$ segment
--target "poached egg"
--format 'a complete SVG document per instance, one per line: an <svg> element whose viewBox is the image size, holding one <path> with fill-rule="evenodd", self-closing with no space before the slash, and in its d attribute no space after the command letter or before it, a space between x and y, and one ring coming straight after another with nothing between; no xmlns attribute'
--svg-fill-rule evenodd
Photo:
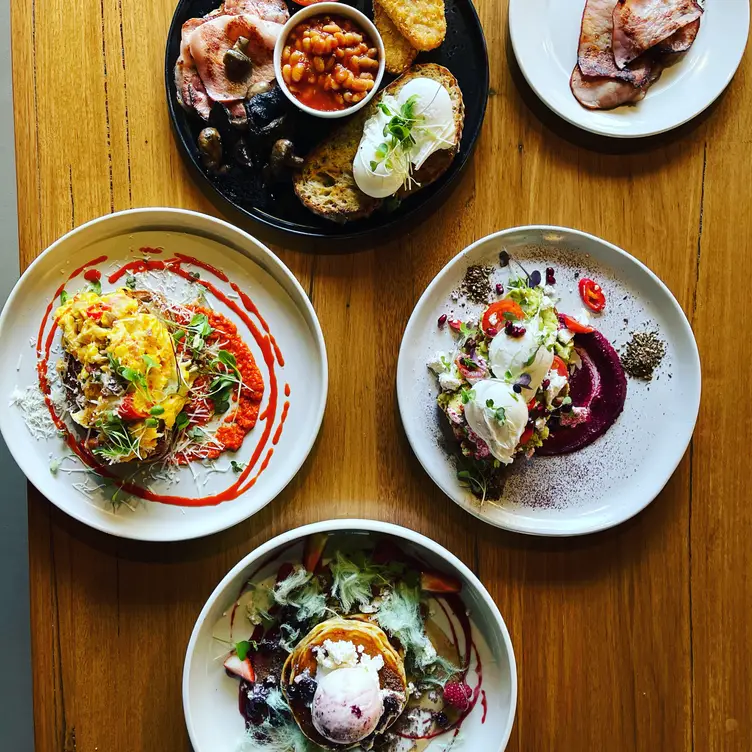
<svg viewBox="0 0 752 752"><path fill-rule="evenodd" d="M456 128L450 94L442 84L431 79L421 77L408 82L395 96L384 94L375 115L367 120L353 166L355 182L364 193L373 198L381 199L395 194L407 180L412 170L419 170L430 156L437 151L454 147ZM410 128L414 142L408 150L398 148L393 155L389 167L383 157L383 145L389 143L390 137L385 129L395 115L399 114L402 107L415 96L414 112L419 121ZM387 114L382 107L386 108L392 114Z"/></svg>
<svg viewBox="0 0 752 752"><path fill-rule="evenodd" d="M493 456L507 466L513 462L515 452L528 421L528 409L524 396L515 393L511 385L499 379L485 379L475 384L473 388L474 395L465 406L465 417L469 426L488 446ZM499 408L503 409L503 414L499 415Z"/></svg>

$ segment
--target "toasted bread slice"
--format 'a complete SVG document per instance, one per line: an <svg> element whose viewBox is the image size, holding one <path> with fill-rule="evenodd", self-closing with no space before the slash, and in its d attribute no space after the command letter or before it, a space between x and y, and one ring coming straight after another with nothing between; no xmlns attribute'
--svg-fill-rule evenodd
<svg viewBox="0 0 752 752"><path fill-rule="evenodd" d="M382 38L386 53L385 58L386 70L393 75L401 75L413 64L418 52L400 32L383 9L378 1L374 0L373 6L374 18L374 23Z"/></svg>
<svg viewBox="0 0 752 752"><path fill-rule="evenodd" d="M444 41L447 31L447 26L444 0L377 0L400 32L418 51L427 51L439 47Z"/></svg>
<svg viewBox="0 0 752 752"><path fill-rule="evenodd" d="M341 128L315 148L306 158L302 170L294 177L294 190L309 211L336 222L343 223L371 216L384 201L369 197L358 188L353 175L353 163L362 137L365 121L377 112L378 96L364 110L358 113ZM450 92L456 128L454 147L435 152L413 176L415 182L410 189L403 189L396 194L401 199L438 180L452 164L461 143L465 112L463 96L456 79L448 69L432 63L415 66L387 87L384 92L395 95L410 81L417 78L429 78L439 82Z"/></svg>

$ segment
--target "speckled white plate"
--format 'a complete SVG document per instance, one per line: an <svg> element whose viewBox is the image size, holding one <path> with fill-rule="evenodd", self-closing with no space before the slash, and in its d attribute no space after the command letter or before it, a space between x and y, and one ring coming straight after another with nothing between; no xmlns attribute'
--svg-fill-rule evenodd
<svg viewBox="0 0 752 752"><path fill-rule="evenodd" d="M409 442L427 473L450 498L480 519L511 531L548 536L570 536L596 532L619 524L641 511L658 495L675 470L691 440L699 408L702 375L697 347L688 321L672 293L650 270L623 250L591 235L567 228L533 226L506 230L476 242L453 259L434 279L420 299L407 325L399 354L397 392L401 416ZM455 342L448 327L438 328L437 321L443 312L462 319L481 310L483 306L453 302L452 294L459 286L469 265L486 264L496 266L498 282L510 277L510 269L499 269L498 256L503 247L529 270L555 267L560 311L578 314L582 309L575 273L599 280L607 296L607 310L590 321L618 349L627 342L633 331L657 331L667 346L667 353L652 382L630 379L624 412L605 435L579 452L557 457L535 457L514 462L501 501L482 504L457 481L455 463L444 432L445 419L435 403L439 387L426 365L436 352L452 350Z"/></svg>
<svg viewBox="0 0 752 752"><path fill-rule="evenodd" d="M17 283L0 317L0 357L6 365L0 372L0 429L17 463L35 486L55 505L87 525L117 536L150 541L184 540L215 533L246 519L270 502L293 478L311 450L321 424L327 396L328 372L325 344L317 317L306 295L294 276L270 250L246 233L221 220L193 212L176 209L137 209L103 217L81 226L56 242L37 258ZM156 478L148 483L149 490L166 495L193 498L223 493L234 481L230 459L246 463L264 446L251 471L255 475L267 463L254 486L236 499L213 506L171 505L146 501L119 492L120 506L112 506L113 487L85 470L57 435L32 436L22 408L10 403L13 392L31 389L36 382L36 346L40 324L49 302L56 300L56 291L78 267L102 255L108 258L97 266L105 293L123 283L110 284L105 277L116 267L140 257L138 249L143 246L162 247L165 257L182 252L222 271L255 301L260 316L248 313L262 339L267 338L264 322L278 343L278 352L267 360L257 340L245 337L266 384L260 419L237 454L222 456L212 469L193 463L170 479ZM241 319L209 292L208 301L243 329ZM276 411L269 411L271 372L275 372L279 389ZM230 298L240 299L228 283L214 278L217 289ZM65 285L70 294L87 284L80 276ZM284 389L289 385L289 411L283 418ZM51 472L51 459L66 457L57 472ZM212 276L198 267L196 273Z"/></svg>
<svg viewBox="0 0 752 752"><path fill-rule="evenodd" d="M510 0L509 27L513 49L523 74L538 97L553 111L572 124L590 132L617 138L634 138L655 135L680 126L700 114L715 101L730 83L741 61L746 46L750 20L749 0L708 0L698 36L692 47L676 64L664 71L659 81L649 90L645 99L634 106L625 106L609 111L589 110L580 105L570 90L570 78L576 63L581 24L585 0Z"/></svg>
<svg viewBox="0 0 752 752"><path fill-rule="evenodd" d="M281 562L301 560L304 538L315 533L348 533L356 535L388 535L398 538L406 550L427 564L460 579L463 584L462 597L472 624L472 636L482 667L482 689L485 694L485 712L480 700L464 721L454 746L451 733L437 737L426 747L426 752L446 752L450 749L501 752L506 748L513 727L517 697L517 678L514 651L506 625L496 605L482 584L460 560L440 545L415 532L392 524L365 520L337 520L317 523L288 532L272 540L249 554L230 571L214 590L196 621L187 650L183 674L183 704L186 722L194 752L235 752L243 735L244 723L238 709L238 681L226 676L221 658L226 655L226 646L214 639L216 625L235 602L250 576L259 582L277 571Z"/></svg>

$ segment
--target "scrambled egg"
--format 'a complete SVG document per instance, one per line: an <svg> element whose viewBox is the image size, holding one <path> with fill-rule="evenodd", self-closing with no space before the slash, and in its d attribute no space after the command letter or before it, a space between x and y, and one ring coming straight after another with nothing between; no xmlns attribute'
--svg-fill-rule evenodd
<svg viewBox="0 0 752 752"><path fill-rule="evenodd" d="M81 366L78 379L84 399L79 401L80 409L72 413L72 418L85 428L98 428L113 415L128 422L130 433L137 438L143 456L154 450L165 429L171 429L187 401L187 394L194 377L189 371L187 363L177 362L171 334L167 326L126 289L122 288L112 293L99 295L91 291L81 292L70 298L56 310L55 316L63 334L63 347ZM136 457L124 457L118 461L127 461ZM157 416L159 424L153 425Z"/></svg>

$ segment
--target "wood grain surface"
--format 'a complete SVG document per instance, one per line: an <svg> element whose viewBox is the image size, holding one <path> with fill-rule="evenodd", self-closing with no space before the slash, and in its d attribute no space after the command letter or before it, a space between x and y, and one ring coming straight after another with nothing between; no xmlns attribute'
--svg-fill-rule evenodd
<svg viewBox="0 0 752 752"><path fill-rule="evenodd" d="M296 481L262 513L226 533L184 545L142 545L124 542L85 529L29 490L32 630L37 750L55 752L176 752L190 749L182 715L180 678L187 639L201 606L223 574L249 550L292 526L332 517L361 516L393 521L427 534L466 561L486 584L508 623L519 660L519 706L510 749L523 751L680 750L749 752L752 748L752 494L749 481L752 423L743 417L752 343L745 330L752 317L752 298L745 291L751 256L750 157L752 126L752 66L749 55L725 96L699 121L661 139L637 144L612 144L578 133L548 113L523 84L509 52L506 1L477 0L490 48L493 92L475 160L441 213L394 244L349 255L315 255L275 248L310 294L323 326L330 358L330 398L320 439ZM384 390L383 373L394 373L402 330L420 293L443 265L465 245L498 229L529 223L552 223L587 230L616 243L647 263L672 289L695 327L703 362L704 394L695 441L666 489L642 515L615 530L580 540L546 541L505 534L472 519L441 494L420 469L402 432L393 389ZM163 57L173 0L14 0L12 26L21 254L23 267L61 234L96 216L132 207L165 205L218 213L191 181L173 141L164 98Z"/></svg>

